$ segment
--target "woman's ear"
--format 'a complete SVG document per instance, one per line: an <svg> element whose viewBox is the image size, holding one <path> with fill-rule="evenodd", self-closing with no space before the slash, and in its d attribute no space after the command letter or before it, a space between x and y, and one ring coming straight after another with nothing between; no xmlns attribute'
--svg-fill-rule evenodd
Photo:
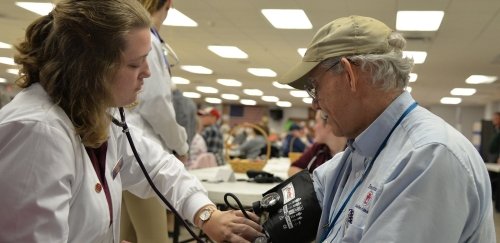
<svg viewBox="0 0 500 243"><path fill-rule="evenodd" d="M347 79L351 88L351 91L356 91L357 89L357 85L358 77L357 73L355 69L353 69L353 65L347 58L343 57L342 57L340 62L343 67Z"/></svg>
<svg viewBox="0 0 500 243"><path fill-rule="evenodd" d="M173 1L174 0L166 0L166 5L168 11L171 7L173 2Z"/></svg>

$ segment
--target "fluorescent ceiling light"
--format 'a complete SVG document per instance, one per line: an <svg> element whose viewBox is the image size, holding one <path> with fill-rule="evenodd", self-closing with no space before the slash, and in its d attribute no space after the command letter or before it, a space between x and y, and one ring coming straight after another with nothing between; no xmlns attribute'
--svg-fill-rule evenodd
<svg viewBox="0 0 500 243"><path fill-rule="evenodd" d="M260 98L264 101L269 102L275 102L279 101L279 98L275 96L263 96Z"/></svg>
<svg viewBox="0 0 500 243"><path fill-rule="evenodd" d="M192 65L181 65L181 69L182 69L189 72L199 74L212 74L213 72L212 70L202 66Z"/></svg>
<svg viewBox="0 0 500 243"><path fill-rule="evenodd" d="M41 15L46 15L51 12L54 7L54 4L47 2L48 3L32 2L16 2L15 4L19 7L23 8L27 10L35 13Z"/></svg>
<svg viewBox="0 0 500 243"><path fill-rule="evenodd" d="M404 89L408 92L411 93L412 91L412 87L408 86Z"/></svg>
<svg viewBox="0 0 500 243"><path fill-rule="evenodd" d="M190 98L199 98L202 96L198 93L194 92L183 92L183 96Z"/></svg>
<svg viewBox="0 0 500 243"><path fill-rule="evenodd" d="M443 97L440 101L441 104L457 104L461 103L462 99L461 98L453 97Z"/></svg>
<svg viewBox="0 0 500 243"><path fill-rule="evenodd" d="M19 69L7 69L6 72L14 75L19 75Z"/></svg>
<svg viewBox="0 0 500 243"><path fill-rule="evenodd" d="M291 92L290 90L290 95L292 95L294 97L304 98L309 97L308 93L306 91L300 90L292 90Z"/></svg>
<svg viewBox="0 0 500 243"><path fill-rule="evenodd" d="M304 56L306 51L307 51L307 48L298 48L297 51L302 58Z"/></svg>
<svg viewBox="0 0 500 243"><path fill-rule="evenodd" d="M274 86L277 88L284 89L294 89L294 88L286 84L282 84L276 81L273 81L272 84Z"/></svg>
<svg viewBox="0 0 500 243"><path fill-rule="evenodd" d="M253 96L262 96L263 94L263 92L261 90L257 89L244 89L243 92L248 95Z"/></svg>
<svg viewBox="0 0 500 243"><path fill-rule="evenodd" d="M239 100L239 96L235 94L223 94L222 93L221 98L228 100Z"/></svg>
<svg viewBox="0 0 500 243"><path fill-rule="evenodd" d="M396 29L399 31L437 31L442 21L444 15L444 11L397 11Z"/></svg>
<svg viewBox="0 0 500 243"><path fill-rule="evenodd" d="M13 46L9 44L2 42L0 42L0 49L11 49Z"/></svg>
<svg viewBox="0 0 500 243"><path fill-rule="evenodd" d="M240 100L240 103L244 105L248 105L252 106L257 104L258 103L254 100L248 99L244 99Z"/></svg>
<svg viewBox="0 0 500 243"><path fill-rule="evenodd" d="M197 27L198 25L196 22L176 9L174 8L170 8L168 12L167 18L166 18L162 24L165 25L171 26L192 27Z"/></svg>
<svg viewBox="0 0 500 243"><path fill-rule="evenodd" d="M265 17L275 28L280 29L312 29L312 25L310 21L305 13L302 9L262 9L261 12Z"/></svg>
<svg viewBox="0 0 500 243"><path fill-rule="evenodd" d="M208 49L218 55L224 58L233 58L242 59L249 58L247 54L237 47L233 46L222 46L210 45L209 44Z"/></svg>
<svg viewBox="0 0 500 243"><path fill-rule="evenodd" d="M5 83L8 81L4 78L0 78L0 83Z"/></svg>
<svg viewBox="0 0 500 243"><path fill-rule="evenodd" d="M418 76L418 74L414 73L410 73L409 76L409 82L415 82L417 80Z"/></svg>
<svg viewBox="0 0 500 243"><path fill-rule="evenodd" d="M476 89L472 88L455 88L450 91L451 96L452 95L461 96L470 96L476 93Z"/></svg>
<svg viewBox="0 0 500 243"><path fill-rule="evenodd" d="M218 83L225 86L238 87L242 86L242 83L240 81L233 79L217 79L217 83Z"/></svg>
<svg viewBox="0 0 500 243"><path fill-rule="evenodd" d="M309 97L310 98L303 98L302 101L307 104L312 104L313 99Z"/></svg>
<svg viewBox="0 0 500 243"><path fill-rule="evenodd" d="M13 58L7 57L0 57L0 63L10 65L16 65L16 63L15 63Z"/></svg>
<svg viewBox="0 0 500 243"><path fill-rule="evenodd" d="M171 77L172 82L176 84L190 84L190 80L188 80L188 79L176 76L172 76L174 77Z"/></svg>
<svg viewBox="0 0 500 243"><path fill-rule="evenodd" d="M206 100L205 101L209 103L215 104L219 104L222 103L222 100L218 98L208 97L204 99Z"/></svg>
<svg viewBox="0 0 500 243"><path fill-rule="evenodd" d="M403 51L403 56L405 57L409 57L413 58L415 64L420 64L424 63L427 55L427 52L421 51Z"/></svg>
<svg viewBox="0 0 500 243"><path fill-rule="evenodd" d="M471 75L466 79L466 83L471 84L487 84L495 82L498 78L497 76L493 76L477 75Z"/></svg>
<svg viewBox="0 0 500 243"><path fill-rule="evenodd" d="M266 68L248 68L247 71L252 74L259 77L275 77L278 75L273 70Z"/></svg>
<svg viewBox="0 0 500 243"><path fill-rule="evenodd" d="M197 85L196 90L201 92L204 93L218 93L218 89L212 87L206 86L198 86Z"/></svg>
<svg viewBox="0 0 500 243"><path fill-rule="evenodd" d="M280 107L290 107L292 106L291 102L285 101L280 101L276 102L276 105Z"/></svg>

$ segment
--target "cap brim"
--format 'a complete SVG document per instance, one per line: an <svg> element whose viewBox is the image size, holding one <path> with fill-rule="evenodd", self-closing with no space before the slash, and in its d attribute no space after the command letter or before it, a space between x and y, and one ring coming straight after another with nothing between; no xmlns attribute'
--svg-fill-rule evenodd
<svg viewBox="0 0 500 243"><path fill-rule="evenodd" d="M283 84L287 84L297 89L304 90L305 86L307 82L307 74L315 67L320 63L320 61L306 62L300 61L302 62L297 63L293 68L280 78L279 77L278 82Z"/></svg>

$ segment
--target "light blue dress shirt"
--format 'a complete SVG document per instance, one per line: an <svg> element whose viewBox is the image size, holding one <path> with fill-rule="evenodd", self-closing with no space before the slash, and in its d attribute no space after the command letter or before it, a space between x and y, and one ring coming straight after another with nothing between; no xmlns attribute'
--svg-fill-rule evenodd
<svg viewBox="0 0 500 243"><path fill-rule="evenodd" d="M323 234L328 235L323 242L434 242L439 243L454 242L495 242L495 234L490 180L482 158L472 144L460 133L440 118L420 106L411 111L396 128L384 148L374 162L370 171L357 189L353 190L355 185L362 177L383 141L406 109L415 102L409 93L404 92L364 131L351 142L344 153L340 153L314 171L314 184L317 195L323 210L317 235L316 241L321 242ZM343 211L338 212L350 192L354 192ZM339 218L329 232L330 225L337 214Z"/></svg>

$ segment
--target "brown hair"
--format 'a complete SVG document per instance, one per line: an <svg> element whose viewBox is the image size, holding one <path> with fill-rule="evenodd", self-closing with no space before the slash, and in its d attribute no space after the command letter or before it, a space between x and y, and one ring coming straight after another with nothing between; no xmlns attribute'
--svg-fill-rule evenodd
<svg viewBox="0 0 500 243"><path fill-rule="evenodd" d="M164 6L167 2L172 1L170 0L138 0L150 14L152 14L156 12Z"/></svg>
<svg viewBox="0 0 500 243"><path fill-rule="evenodd" d="M35 83L40 83L55 104L59 105L69 117L82 141L85 146L97 147L107 140L110 121L108 110L112 105L110 85L111 80L120 66L122 54L126 47L125 35L132 30L139 28L149 28L151 24L149 15L136 0L61 0L49 15L41 17L33 22L26 31L25 40L15 47L19 53L15 55L15 62L21 65L21 76L17 83L20 87L25 88Z"/></svg>

